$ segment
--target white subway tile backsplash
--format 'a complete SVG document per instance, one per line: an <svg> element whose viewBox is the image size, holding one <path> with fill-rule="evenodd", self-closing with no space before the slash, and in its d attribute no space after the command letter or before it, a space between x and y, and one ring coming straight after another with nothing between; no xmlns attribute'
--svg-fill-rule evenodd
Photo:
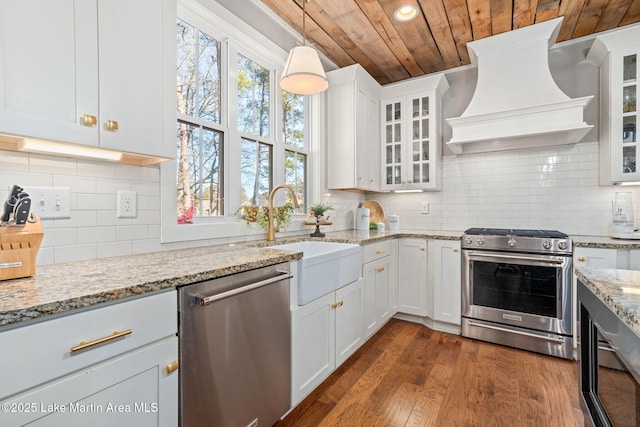
<svg viewBox="0 0 640 427"><path fill-rule="evenodd" d="M119 242L97 243L97 258L101 258L117 256L124 256L133 254L133 241L119 241Z"/></svg>
<svg viewBox="0 0 640 427"><path fill-rule="evenodd" d="M116 164L112 163L88 160L78 160L77 171L78 171L78 175L83 176L99 177L108 178L116 178Z"/></svg>
<svg viewBox="0 0 640 427"><path fill-rule="evenodd" d="M149 229L148 225L127 225L123 226L116 226L116 240L132 240L149 239Z"/></svg>
<svg viewBox="0 0 640 427"><path fill-rule="evenodd" d="M50 247L67 246L77 244L77 228L63 228L58 229L50 227L51 221L43 221L42 225L44 233L41 247Z"/></svg>
<svg viewBox="0 0 640 427"><path fill-rule="evenodd" d="M0 171L7 172L22 172L27 173L29 169L29 165L28 158L20 153L18 153L7 151L0 151Z"/></svg>
<svg viewBox="0 0 640 427"><path fill-rule="evenodd" d="M56 264L60 263L78 261L82 260L95 259L97 256L97 248L95 244L87 244L89 245L59 246L54 248L54 261Z"/></svg>
<svg viewBox="0 0 640 427"><path fill-rule="evenodd" d="M77 239L79 244L92 243L97 243L112 242L116 240L116 230L112 227L93 227L89 228L83 228L78 230L78 237Z"/></svg>
<svg viewBox="0 0 640 427"><path fill-rule="evenodd" d="M117 198L116 193L110 194L95 194L81 193L77 195L77 209L82 210L100 210L115 209L116 207Z"/></svg>
<svg viewBox="0 0 640 427"><path fill-rule="evenodd" d="M74 159L61 157L59 158L52 158L48 156L42 156L33 154L29 156L29 172L36 173L41 173L65 175L77 175L77 161Z"/></svg>
<svg viewBox="0 0 640 427"><path fill-rule="evenodd" d="M68 187L72 193L96 193L96 178L94 177L79 176L59 175L53 175L53 186L58 187Z"/></svg>

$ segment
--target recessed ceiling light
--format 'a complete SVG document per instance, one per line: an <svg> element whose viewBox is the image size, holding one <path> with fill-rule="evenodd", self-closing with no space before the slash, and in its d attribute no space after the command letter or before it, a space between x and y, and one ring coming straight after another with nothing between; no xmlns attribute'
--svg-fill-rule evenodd
<svg viewBox="0 0 640 427"><path fill-rule="evenodd" d="M400 22L405 22L409 21L413 19L418 15L418 11L416 7L411 5L400 6L394 13L394 19Z"/></svg>

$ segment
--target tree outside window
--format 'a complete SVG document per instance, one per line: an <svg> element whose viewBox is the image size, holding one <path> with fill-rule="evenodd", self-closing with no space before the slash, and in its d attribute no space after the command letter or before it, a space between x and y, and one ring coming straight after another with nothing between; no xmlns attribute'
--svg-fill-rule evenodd
<svg viewBox="0 0 640 427"><path fill-rule="evenodd" d="M282 120L283 140L286 147L285 152L285 182L293 187L300 206L297 213L305 213L307 210L306 190L307 172L307 157L304 131L305 123L304 96L282 91L282 110L283 108Z"/></svg>
<svg viewBox="0 0 640 427"><path fill-rule="evenodd" d="M177 212L179 216L193 206L195 216L217 216L224 214L223 197L223 144L224 134L220 129L221 113L221 78L220 43L192 26L178 19L177 24L177 110L178 114L177 137Z"/></svg>

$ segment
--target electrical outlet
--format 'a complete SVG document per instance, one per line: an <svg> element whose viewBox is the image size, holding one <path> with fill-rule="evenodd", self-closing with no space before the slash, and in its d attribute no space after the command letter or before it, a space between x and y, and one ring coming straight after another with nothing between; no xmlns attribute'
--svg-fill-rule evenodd
<svg viewBox="0 0 640 427"><path fill-rule="evenodd" d="M28 193L31 199L31 212L36 214L42 219L56 219L71 218L70 199L70 191L69 187L32 187L24 186L24 192Z"/></svg>
<svg viewBox="0 0 640 427"><path fill-rule="evenodd" d="M117 218L133 218L137 216L137 192L133 191L117 191Z"/></svg>
<svg viewBox="0 0 640 427"><path fill-rule="evenodd" d="M421 202L420 209L420 213L423 215L429 214L429 203L427 202Z"/></svg>

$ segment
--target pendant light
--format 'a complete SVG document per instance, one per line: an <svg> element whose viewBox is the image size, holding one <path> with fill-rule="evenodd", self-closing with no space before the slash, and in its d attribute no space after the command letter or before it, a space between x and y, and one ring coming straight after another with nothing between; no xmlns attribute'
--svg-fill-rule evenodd
<svg viewBox="0 0 640 427"><path fill-rule="evenodd" d="M307 0L302 0L303 6L303 44L292 48L289 54L280 83L281 88L293 94L306 95L316 94L322 92L328 88L329 84L317 51L314 47L306 45L306 31L305 24L306 12L305 7Z"/></svg>

